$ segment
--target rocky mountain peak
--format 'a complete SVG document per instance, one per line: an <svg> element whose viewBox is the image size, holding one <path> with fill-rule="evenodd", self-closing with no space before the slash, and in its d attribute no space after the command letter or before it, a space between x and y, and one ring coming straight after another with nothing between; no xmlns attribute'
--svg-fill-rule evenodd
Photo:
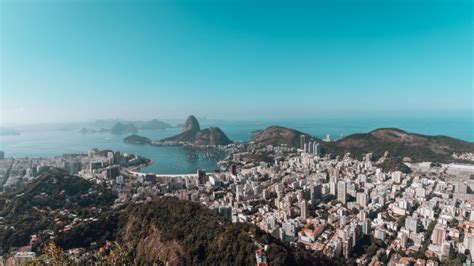
<svg viewBox="0 0 474 266"><path fill-rule="evenodd" d="M200 126L198 121L195 116L191 115L190 115L185 122L184 126L183 127L182 132L193 131L200 131Z"/></svg>

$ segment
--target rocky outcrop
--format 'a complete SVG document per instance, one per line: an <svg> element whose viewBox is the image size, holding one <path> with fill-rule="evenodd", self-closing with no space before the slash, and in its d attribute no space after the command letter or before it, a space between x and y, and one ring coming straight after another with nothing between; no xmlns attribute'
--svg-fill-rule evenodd
<svg viewBox="0 0 474 266"><path fill-rule="evenodd" d="M182 144L186 144L200 146L208 146L227 145L233 142L225 135L225 134L220 128L216 127L207 128L202 130L200 128L199 122L195 117L191 115L187 119L183 127L183 131L179 134L168 138L162 139L160 142L163 144L171 145Z"/></svg>
<svg viewBox="0 0 474 266"><path fill-rule="evenodd" d="M198 121L195 116L191 115L186 119L184 126L183 124L183 127L182 132L189 132L187 131L195 132L200 131L200 126Z"/></svg>

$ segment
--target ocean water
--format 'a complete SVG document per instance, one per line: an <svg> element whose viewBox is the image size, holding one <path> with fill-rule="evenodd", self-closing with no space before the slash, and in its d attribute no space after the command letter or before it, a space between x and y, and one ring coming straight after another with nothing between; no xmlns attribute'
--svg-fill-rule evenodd
<svg viewBox="0 0 474 266"><path fill-rule="evenodd" d="M34 127L16 128L22 133L18 136L0 136L0 150L5 152L5 157L45 157L61 155L65 153L85 153L92 148L107 149L140 155L152 159L155 163L140 170L144 172L152 172L166 174L194 173L198 169L206 169L210 171L216 168L217 161L222 158L210 158L195 150L182 147L155 147L147 145L136 145L124 143L123 138L127 135L115 135L108 133L99 133L83 134L79 133L80 126L75 127L45 126L36 126ZM272 125L281 125L299 130L323 139L327 134L336 139L355 133L362 133L383 127L396 127L406 131L429 135L445 135L469 141L474 141L474 124L471 117L451 119L370 119L336 119L255 121L225 122L221 121L211 122L202 122L200 127L218 126L226 133L229 138L235 141L248 141L251 136L250 132ZM180 129L175 128L166 130L140 130L139 134L155 140L178 134Z"/></svg>

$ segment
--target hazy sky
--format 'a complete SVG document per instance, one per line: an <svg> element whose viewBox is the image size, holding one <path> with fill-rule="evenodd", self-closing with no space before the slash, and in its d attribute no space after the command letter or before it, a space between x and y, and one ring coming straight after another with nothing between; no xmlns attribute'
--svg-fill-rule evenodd
<svg viewBox="0 0 474 266"><path fill-rule="evenodd" d="M419 115L449 113L472 115L474 102L473 89L473 1L444 1L336 1L286 2L266 1L149 1L1 1L1 42L1 119L3 123L78 121L100 118L117 118L136 119L185 117L189 113L220 119L239 119L387 115L410 114Z"/></svg>

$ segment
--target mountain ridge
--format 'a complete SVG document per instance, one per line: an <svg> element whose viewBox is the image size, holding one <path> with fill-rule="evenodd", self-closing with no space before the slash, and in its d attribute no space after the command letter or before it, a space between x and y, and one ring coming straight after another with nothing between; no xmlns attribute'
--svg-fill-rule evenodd
<svg viewBox="0 0 474 266"><path fill-rule="evenodd" d="M409 169L402 163L405 161L420 162L426 161L447 163L459 161L454 159L452 155L455 152L467 153L469 152L474 153L474 143L442 135L434 136L424 135L416 133L410 133L398 128L378 128L366 133L358 133L352 134L336 141L327 142L303 132L293 129L280 126L271 126L261 131L257 131L252 138L252 142L256 144L267 145L285 145L296 148L300 146L299 137L303 135L307 136L305 141L318 141L321 145L321 155L343 156L349 152L353 158L359 159L363 159L363 156L369 153L373 154L375 160L382 158L387 151L388 153L388 162L381 162L385 170L395 170L402 169L406 172Z"/></svg>
<svg viewBox="0 0 474 266"><path fill-rule="evenodd" d="M300 146L300 137L303 135L307 137L307 141L321 141L321 140L306 133L293 129L281 126L276 125L272 125L260 131L253 131L255 132L251 139L252 142L263 145L269 145L267 144L275 145L279 145L283 144L291 147L295 147L295 148Z"/></svg>

